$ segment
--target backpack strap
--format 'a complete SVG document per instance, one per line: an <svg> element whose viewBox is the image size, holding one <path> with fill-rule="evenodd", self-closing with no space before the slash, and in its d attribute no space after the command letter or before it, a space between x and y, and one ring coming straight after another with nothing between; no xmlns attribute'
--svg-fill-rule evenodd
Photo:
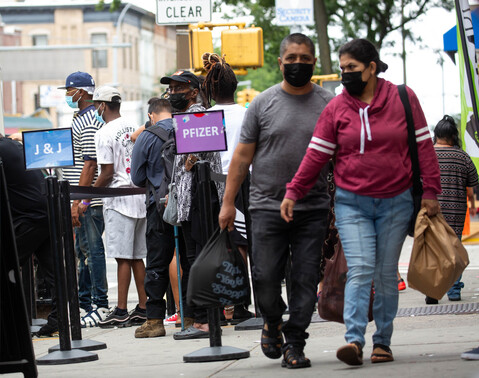
<svg viewBox="0 0 479 378"><path fill-rule="evenodd" d="M166 142L169 138L170 140L170 131L165 130L165 129L158 125L153 125L145 129L145 131L148 131L154 134L160 138L163 142Z"/></svg>
<svg viewBox="0 0 479 378"><path fill-rule="evenodd" d="M409 99L406 88L404 84L397 86L400 98L404 106L407 124L408 136L408 141L410 156L412 164L413 178L413 190L414 194L422 194L422 186L420 176L420 170L418 156L417 144L414 123L410 104Z"/></svg>

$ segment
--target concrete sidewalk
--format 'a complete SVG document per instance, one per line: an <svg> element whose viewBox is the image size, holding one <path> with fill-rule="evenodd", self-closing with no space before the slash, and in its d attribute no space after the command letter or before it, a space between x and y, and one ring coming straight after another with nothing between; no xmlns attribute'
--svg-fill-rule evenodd
<svg viewBox="0 0 479 378"><path fill-rule="evenodd" d="M259 343L261 331L235 331L233 326L223 327L222 345L232 346L250 351L250 358L218 362L183 363L184 355L209 346L209 339L176 341L171 337L178 329L168 324L166 337L150 339L134 339L135 327L116 329L89 328L83 331L83 338L106 342L107 349L95 351L99 357L98 361L67 365L37 366L40 377L175 377L285 377L293 374L297 376L356 377L479 377L479 361L465 361L460 359L460 354L479 345L479 314L466 315L445 315L398 317L395 321L395 329L391 346L395 359L392 363L371 365L369 357L372 347L371 338L375 328L374 322L369 325L366 336L367 343L364 350L364 365L358 368L345 365L336 359L335 350L344 344L344 325L330 322L311 323L305 354L312 360L312 368L293 370L281 368L281 360L270 360L263 356ZM466 246L469 252L471 263L464 274L465 287L462 292L463 300L458 304L479 303L479 246ZM423 294L408 288L400 294L400 308L426 307ZM46 355L50 347L58 344L58 338L34 339L33 344L37 358ZM412 240L407 238L400 261L400 269L405 278ZM446 298L440 301L440 305L452 304ZM133 288L131 302L133 308L135 301ZM115 301L111 290L112 306Z"/></svg>

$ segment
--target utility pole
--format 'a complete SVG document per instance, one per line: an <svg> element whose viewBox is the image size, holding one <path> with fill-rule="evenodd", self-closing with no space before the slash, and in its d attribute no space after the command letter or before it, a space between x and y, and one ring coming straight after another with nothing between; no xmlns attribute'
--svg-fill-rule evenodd
<svg viewBox="0 0 479 378"><path fill-rule="evenodd" d="M402 55L403 71L403 80L404 84L407 84L406 67L406 31L404 25L405 20L404 13L405 1L401 0L401 19L402 27L401 25L402 45L402 52L401 57Z"/></svg>

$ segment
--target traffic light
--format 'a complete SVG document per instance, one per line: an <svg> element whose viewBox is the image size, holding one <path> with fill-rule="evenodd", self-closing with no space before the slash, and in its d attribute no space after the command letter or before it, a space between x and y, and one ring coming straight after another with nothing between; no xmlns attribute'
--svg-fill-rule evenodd
<svg viewBox="0 0 479 378"><path fill-rule="evenodd" d="M341 85L341 80L324 80L320 82L320 84L323 88L328 90L334 95L340 94L338 93L337 93Z"/></svg>
<svg viewBox="0 0 479 378"><path fill-rule="evenodd" d="M253 89L243 89L245 90L238 91L237 94L237 103L247 108L254 97L256 97L260 92Z"/></svg>
<svg viewBox="0 0 479 378"><path fill-rule="evenodd" d="M207 29L192 29L189 36L190 40L189 47L190 45L191 68L198 70L203 69L203 65L202 56L205 52L214 52L213 47L212 34L211 30Z"/></svg>
<svg viewBox="0 0 479 378"><path fill-rule="evenodd" d="M262 67L264 63L263 46L263 32L261 27L252 27L248 28L229 29L221 31L221 54L225 56L226 60L231 67L239 67L250 68Z"/></svg>
<svg viewBox="0 0 479 378"><path fill-rule="evenodd" d="M311 79L311 81L312 81L318 84L322 87L330 91L332 94L337 95L336 91L337 91L341 84L341 81L338 74L330 74L328 75L313 75Z"/></svg>
<svg viewBox="0 0 479 378"><path fill-rule="evenodd" d="M239 105L244 106L245 106L246 102L246 95L247 97L245 90L241 90L236 93L237 97L237 101L236 101Z"/></svg>

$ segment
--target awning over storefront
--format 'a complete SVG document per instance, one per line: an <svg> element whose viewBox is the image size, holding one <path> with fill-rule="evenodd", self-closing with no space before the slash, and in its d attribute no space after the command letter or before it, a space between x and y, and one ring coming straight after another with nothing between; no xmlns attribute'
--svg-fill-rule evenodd
<svg viewBox="0 0 479 378"><path fill-rule="evenodd" d="M454 54L458 51L457 42L457 27L453 26L450 30L443 34L443 42L444 50L451 58L455 62ZM471 12L473 28L475 37L475 45L476 49L479 49L479 7Z"/></svg>
<svg viewBox="0 0 479 378"><path fill-rule="evenodd" d="M36 117L22 117L8 116L4 116L4 122L5 134L8 135L18 132L29 130L46 129L52 129L53 126L50 120L46 118Z"/></svg>

